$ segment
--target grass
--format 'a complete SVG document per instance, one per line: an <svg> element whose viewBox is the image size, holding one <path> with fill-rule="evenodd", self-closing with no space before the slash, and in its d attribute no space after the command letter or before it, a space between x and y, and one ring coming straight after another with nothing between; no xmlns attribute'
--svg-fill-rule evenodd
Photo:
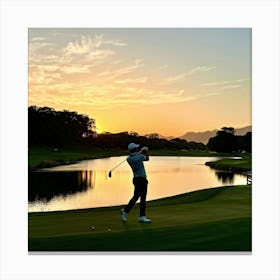
<svg viewBox="0 0 280 280"><path fill-rule="evenodd" d="M207 162L206 165L219 170L224 170L240 172L250 171L252 168L252 162L251 155L247 155L240 159L222 159L217 161L211 162Z"/></svg>
<svg viewBox="0 0 280 280"><path fill-rule="evenodd" d="M91 209L38 213L29 213L29 236L29 251L163 251L251 251L251 187L245 186L235 186L233 187L222 187L197 191L172 197L147 202L147 209L148 215L152 220L152 224L142 224L138 222L138 205L136 205L128 216L127 224L120 221L120 207L108 207Z"/></svg>
<svg viewBox="0 0 280 280"><path fill-rule="evenodd" d="M227 156L233 156L232 154L226 153L217 153L206 150L167 150L161 149L159 150L153 150L149 151L149 154L153 156L178 156L183 157L181 156L192 157L208 157Z"/></svg>
<svg viewBox="0 0 280 280"><path fill-rule="evenodd" d="M56 150L48 147L40 146L31 146L28 151L28 164L31 169L50 167L65 164L69 164L74 163L81 160L102 158L114 156L128 155L128 152L125 150L105 150L93 147L85 147L79 146L64 148ZM151 150L150 153L151 156L199 156L203 157L220 156L234 156L231 154L219 154L207 151L191 151L169 150Z"/></svg>
<svg viewBox="0 0 280 280"><path fill-rule="evenodd" d="M104 150L93 147L94 148L86 147L78 147L80 146L71 147L55 150L51 148L43 146L34 146L29 148L28 155L28 161L29 167L33 169L38 168L51 167L64 164L69 164L74 163L81 160L103 158L113 156L119 156L124 154L124 151L120 150Z"/></svg>

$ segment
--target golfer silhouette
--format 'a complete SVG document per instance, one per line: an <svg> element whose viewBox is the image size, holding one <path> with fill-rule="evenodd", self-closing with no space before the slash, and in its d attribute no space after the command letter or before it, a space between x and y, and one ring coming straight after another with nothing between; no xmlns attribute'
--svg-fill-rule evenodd
<svg viewBox="0 0 280 280"><path fill-rule="evenodd" d="M134 192L133 196L125 208L121 209L121 218L124 223L127 219L127 215L133 207L140 197L140 209L139 222L149 223L152 221L146 217L146 199L148 182L144 165L143 161L149 161L148 148L144 147L139 150L139 144L131 143L127 146L130 154L127 159L127 163L128 162L133 172L133 176Z"/></svg>

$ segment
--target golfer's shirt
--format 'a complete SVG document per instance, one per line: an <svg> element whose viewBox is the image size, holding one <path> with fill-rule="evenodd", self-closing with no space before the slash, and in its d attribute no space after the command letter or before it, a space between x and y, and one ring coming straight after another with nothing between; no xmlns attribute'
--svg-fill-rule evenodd
<svg viewBox="0 0 280 280"><path fill-rule="evenodd" d="M143 162L148 160L146 156L142 154L136 153L132 153L127 159L127 161L132 169L135 178L136 177L147 177L146 175L145 168Z"/></svg>

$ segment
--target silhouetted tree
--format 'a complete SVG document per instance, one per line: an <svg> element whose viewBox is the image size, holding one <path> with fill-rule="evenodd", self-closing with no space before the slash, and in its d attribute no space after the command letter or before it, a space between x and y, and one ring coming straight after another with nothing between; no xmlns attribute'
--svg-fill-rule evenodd
<svg viewBox="0 0 280 280"><path fill-rule="evenodd" d="M235 150L236 144L234 133L234 128L228 127L223 127L222 129L217 132L215 137L210 138L207 145L209 149L214 151L221 152L231 152Z"/></svg>
<svg viewBox="0 0 280 280"><path fill-rule="evenodd" d="M207 145L210 150L220 152L244 151L252 153L251 152L252 148L252 134L251 132L247 132L247 134L243 136L236 136L234 135L235 131L235 129L231 127L223 127L222 129L217 132L215 137L210 138Z"/></svg>
<svg viewBox="0 0 280 280"><path fill-rule="evenodd" d="M46 145L60 147L67 145L74 145L78 144L89 145L105 149L127 149L128 143L133 142L138 143L143 146L147 146L151 149L184 149L188 150L193 149L207 149L205 144L193 142L188 142L184 139L176 138L169 140L161 138L157 133L153 133L142 136L135 132L126 132L114 133L106 132L99 134L96 133L95 120L90 118L86 115L80 114L68 110L58 111L48 107L44 107L30 106L28 109L28 127L29 145Z"/></svg>
<svg viewBox="0 0 280 280"><path fill-rule="evenodd" d="M242 136L236 136L236 149L239 151L245 151L251 153L252 151L252 132L247 132L246 135Z"/></svg>
<svg viewBox="0 0 280 280"><path fill-rule="evenodd" d="M30 106L28 109L28 134L29 138L28 140L30 145L36 144L39 145L62 146L69 144L83 143L86 138L90 137L94 137L96 135L95 126L95 120L88 117L87 115L79 114L77 112L73 112L65 110L61 111L55 111L53 108L45 107Z"/></svg>

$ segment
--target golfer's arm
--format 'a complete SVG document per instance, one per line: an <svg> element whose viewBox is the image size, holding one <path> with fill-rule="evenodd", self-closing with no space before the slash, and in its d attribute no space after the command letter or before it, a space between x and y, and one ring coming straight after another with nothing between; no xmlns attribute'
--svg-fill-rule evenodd
<svg viewBox="0 0 280 280"><path fill-rule="evenodd" d="M141 153L146 157L145 161L149 161L149 156L148 152L144 151Z"/></svg>

